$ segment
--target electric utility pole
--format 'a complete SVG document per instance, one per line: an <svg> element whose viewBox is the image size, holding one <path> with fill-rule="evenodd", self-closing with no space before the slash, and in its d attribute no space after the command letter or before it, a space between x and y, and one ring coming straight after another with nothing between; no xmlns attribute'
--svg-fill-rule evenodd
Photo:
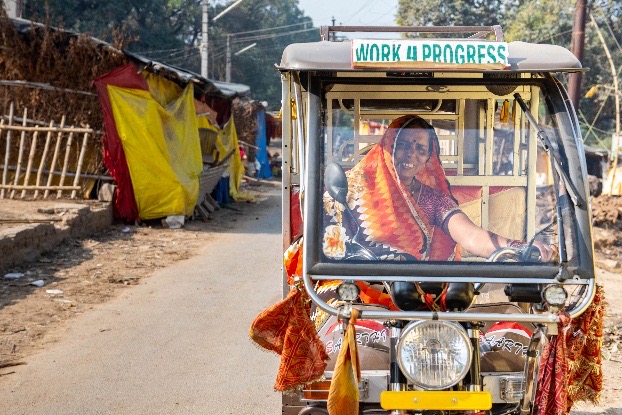
<svg viewBox="0 0 622 415"><path fill-rule="evenodd" d="M201 77L208 79L208 0L202 0L202 33L200 50L201 54Z"/></svg>
<svg viewBox="0 0 622 415"><path fill-rule="evenodd" d="M208 79L208 0L202 0L202 28L201 51L201 76ZM226 8L212 19L213 23L240 4L244 0L237 0ZM227 38L228 43L230 38Z"/></svg>
<svg viewBox="0 0 622 415"><path fill-rule="evenodd" d="M571 51L580 62L583 61L583 57L585 34L586 12L586 0L577 0L575 7L573 28L572 32ZM581 95L581 86L582 72L576 72L569 75L568 85L569 97L578 114Z"/></svg>
<svg viewBox="0 0 622 415"><path fill-rule="evenodd" d="M225 78L226 82L231 82L231 53L230 42L231 34L227 34L226 53L226 76Z"/></svg>

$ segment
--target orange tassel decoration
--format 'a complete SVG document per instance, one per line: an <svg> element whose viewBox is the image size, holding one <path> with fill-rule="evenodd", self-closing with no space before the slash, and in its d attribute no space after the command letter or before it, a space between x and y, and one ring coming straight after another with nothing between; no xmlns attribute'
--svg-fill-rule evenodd
<svg viewBox="0 0 622 415"><path fill-rule="evenodd" d="M506 123L509 121L510 117L509 104L509 100L505 99L503 103L500 112L500 122L502 123Z"/></svg>
<svg viewBox="0 0 622 415"><path fill-rule="evenodd" d="M359 313L356 309L352 309L350 321L345 333L341 349L339 353L329 391L327 406L328 411L330 415L359 415L359 390L358 385L361 378L361 373L356 340L356 336L355 323Z"/></svg>

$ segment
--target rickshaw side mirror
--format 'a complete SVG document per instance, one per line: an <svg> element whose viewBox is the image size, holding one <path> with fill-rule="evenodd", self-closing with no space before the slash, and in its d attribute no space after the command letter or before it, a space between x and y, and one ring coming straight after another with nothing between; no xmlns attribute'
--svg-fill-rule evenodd
<svg viewBox="0 0 622 415"><path fill-rule="evenodd" d="M340 165L336 163L331 163L326 167L324 177L325 185L328 192L331 197L345 206L347 201L348 185L347 179L345 173Z"/></svg>

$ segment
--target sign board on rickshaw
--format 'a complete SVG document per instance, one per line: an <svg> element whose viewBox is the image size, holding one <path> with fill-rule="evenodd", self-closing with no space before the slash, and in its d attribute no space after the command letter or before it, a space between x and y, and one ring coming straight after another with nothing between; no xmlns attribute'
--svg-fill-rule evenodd
<svg viewBox="0 0 622 415"><path fill-rule="evenodd" d="M426 67L473 69L495 69L502 70L508 66L508 44L503 42L463 40L458 41L450 40L382 40L352 39L352 66L356 68L379 67L409 68Z"/></svg>

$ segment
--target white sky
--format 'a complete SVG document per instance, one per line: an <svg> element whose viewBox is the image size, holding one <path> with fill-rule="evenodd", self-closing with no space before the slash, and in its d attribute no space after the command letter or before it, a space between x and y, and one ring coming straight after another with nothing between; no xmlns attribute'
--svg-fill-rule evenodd
<svg viewBox="0 0 622 415"><path fill-rule="evenodd" d="M322 26L331 25L333 16L335 19L335 25L341 25L356 26L360 25L367 26L391 26L395 25L395 17L397 10L398 0L299 0L299 8L308 16L312 18L315 26Z"/></svg>

